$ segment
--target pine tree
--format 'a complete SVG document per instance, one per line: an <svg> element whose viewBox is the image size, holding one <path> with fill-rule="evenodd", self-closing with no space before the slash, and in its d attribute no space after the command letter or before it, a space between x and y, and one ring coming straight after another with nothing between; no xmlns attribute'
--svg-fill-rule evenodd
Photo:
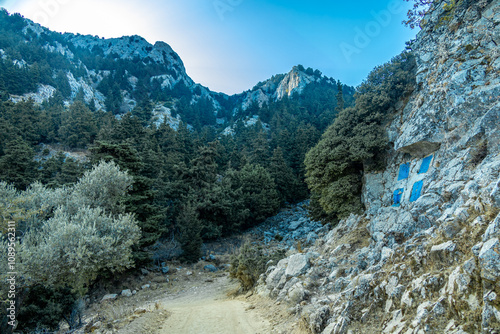
<svg viewBox="0 0 500 334"><path fill-rule="evenodd" d="M269 142L266 133L262 130L262 125L259 121L255 126L261 129L261 130L256 133L250 140L249 146L251 150L249 154L249 161L254 164L258 164L262 166L267 166L269 162L270 155L269 148Z"/></svg>
<svg viewBox="0 0 500 334"><path fill-rule="evenodd" d="M128 195L123 201L127 211L135 214L141 229L141 238L134 254L135 260L139 262L147 261L150 254L143 249L154 244L165 231L165 209L158 206L156 199L158 192L154 187L155 179L151 177L151 168L154 169L156 162L145 164L140 154L132 145L130 141L121 142L116 144L108 142L97 141L95 145L90 149L92 154L91 159L94 163L101 160L108 161L114 161L123 169L129 172L133 177L132 189L129 191Z"/></svg>
<svg viewBox="0 0 500 334"><path fill-rule="evenodd" d="M37 169L37 164L34 160L34 151L27 143L20 138L16 138L7 143L4 149L4 154L0 159L0 180L13 184L18 189L23 190L36 179Z"/></svg>
<svg viewBox="0 0 500 334"><path fill-rule="evenodd" d="M339 79L339 81L337 83L337 91L338 89L337 98L337 105L335 109L336 114L340 113L344 108L344 104L343 89L342 84Z"/></svg>
<svg viewBox="0 0 500 334"><path fill-rule="evenodd" d="M85 93L82 87L80 87L75 96L74 101L74 102L78 102L85 103Z"/></svg>
<svg viewBox="0 0 500 334"><path fill-rule="evenodd" d="M216 158L217 152L216 147L217 143L211 143L210 145L199 147L197 157L192 160L189 168L182 177L183 182L187 185L188 189L185 201L190 201L197 211L200 222L203 230L202 238L215 238L220 236L221 231L215 222L211 221L211 216L210 212L213 204L210 199L213 188L217 180L217 169Z"/></svg>
<svg viewBox="0 0 500 334"><path fill-rule="evenodd" d="M139 119L141 123L143 126L147 126L149 123L153 115L153 107L149 101L147 102L143 102L141 103L133 109L131 114Z"/></svg>
<svg viewBox="0 0 500 334"><path fill-rule="evenodd" d="M208 145L200 147L196 156L190 163L190 168L186 172L183 178L184 180L194 192L201 192L203 189L208 187L216 181L217 175L217 169L216 158L217 152L216 147L217 143L212 143Z"/></svg>
<svg viewBox="0 0 500 334"><path fill-rule="evenodd" d="M61 70L59 70L56 77L55 81L57 88L64 98L69 98L71 94L72 91L67 76L65 72Z"/></svg>
<svg viewBox="0 0 500 334"><path fill-rule="evenodd" d="M40 172L39 179L42 183L51 187L57 187L58 183L54 180L60 171L65 158L64 154L60 151L58 154L49 158L42 163Z"/></svg>
<svg viewBox="0 0 500 334"><path fill-rule="evenodd" d="M42 129L41 120L41 112L39 108L35 106L33 100L29 100L16 103L15 104L10 101L5 102L1 106L1 117L5 119L12 127L12 132L8 133L12 136L18 136L31 145L35 145L40 142Z"/></svg>
<svg viewBox="0 0 500 334"><path fill-rule="evenodd" d="M121 107L123 102L123 98L119 85L115 82L105 94L106 98L105 102L106 110L113 113L113 114L117 115L121 113Z"/></svg>
<svg viewBox="0 0 500 334"><path fill-rule="evenodd" d="M82 177L84 172L84 168L79 162L72 158L70 156L64 160L59 173L56 177L56 181L59 186L70 185L76 183L78 179Z"/></svg>
<svg viewBox="0 0 500 334"><path fill-rule="evenodd" d="M93 114L84 103L80 101L76 101L62 117L62 122L58 132L61 140L65 145L71 148L85 148L93 142L97 134L97 126Z"/></svg>
<svg viewBox="0 0 500 334"><path fill-rule="evenodd" d="M298 181L292 170L286 163L284 158L282 149L279 147L274 150L270 163L269 171L276 185L276 189L280 196L280 203L283 204L286 202L293 202L300 198L300 194L299 185Z"/></svg>
<svg viewBox="0 0 500 334"><path fill-rule="evenodd" d="M346 217L351 213L359 213L364 209L361 201L362 179L362 172L382 169L388 142L385 127L392 117L391 111L398 100L410 94L415 85L415 63L413 55L409 53L403 53L387 63L374 69L358 89L355 106L343 109L338 115L333 124L329 126L319 143L308 152L305 160L306 170L306 180L311 191L325 212L335 220Z"/></svg>
<svg viewBox="0 0 500 334"><path fill-rule="evenodd" d="M71 157L66 157L62 152L58 152L56 155L51 157L42 163L39 178L41 182L49 187L54 188L60 187L64 185L70 185L76 183L83 175L84 171L84 167Z"/></svg>
<svg viewBox="0 0 500 334"><path fill-rule="evenodd" d="M180 237L180 241L183 252L182 256L185 261L191 263L197 262L201 255L201 249L203 241L200 235L202 225L198 217L197 211L194 205L188 202L181 208L181 212L177 219L177 226L179 226L181 235Z"/></svg>
<svg viewBox="0 0 500 334"><path fill-rule="evenodd" d="M279 207L279 195L276 189L275 183L270 174L264 167L258 165L247 164L243 168L236 176L235 184L236 188L241 188L244 207L250 209L250 214L243 227L248 227L253 226L274 214L275 214Z"/></svg>
<svg viewBox="0 0 500 334"><path fill-rule="evenodd" d="M135 145L143 141L146 134L146 130L138 117L134 116L130 113L127 113L121 118L119 122L114 124L115 125L107 135L109 140L117 142L129 141Z"/></svg>

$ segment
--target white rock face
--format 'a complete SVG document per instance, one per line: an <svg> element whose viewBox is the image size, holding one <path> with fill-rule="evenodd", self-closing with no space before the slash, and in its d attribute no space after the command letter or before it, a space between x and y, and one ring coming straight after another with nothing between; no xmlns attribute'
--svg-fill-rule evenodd
<svg viewBox="0 0 500 334"><path fill-rule="evenodd" d="M55 88L49 85L39 85L37 92L24 94L23 96L13 96L12 95L11 100L15 103L22 101L27 101L31 99L32 100L36 103L40 104L49 99L53 96L56 90Z"/></svg>
<svg viewBox="0 0 500 334"><path fill-rule="evenodd" d="M104 101L105 103L105 98L103 94L89 85L83 78L79 78L79 80L76 80L71 72L68 72L67 75L68 81L70 85L71 89L71 99L74 100L81 89L84 95L84 100L87 104L93 102L97 109L105 110Z"/></svg>
<svg viewBox="0 0 500 334"><path fill-rule="evenodd" d="M155 76L151 77L150 81L159 80L161 83L161 87L162 89L169 88L173 88L178 82L172 75L168 74L162 74L164 75Z"/></svg>
<svg viewBox="0 0 500 334"><path fill-rule="evenodd" d="M247 110L253 103L257 103L259 107L261 107L265 104L263 103L267 103L271 100L270 96L265 93L262 89L258 89L258 90L252 92L248 92L246 97L242 105L243 110Z"/></svg>
<svg viewBox="0 0 500 334"><path fill-rule="evenodd" d="M301 93L305 86L310 83L318 79L312 76L308 75L294 67L291 72L289 72L281 82L276 90L274 97L275 99L279 100L286 96L290 97L296 92Z"/></svg>
<svg viewBox="0 0 500 334"><path fill-rule="evenodd" d="M75 56L73 47L86 49L96 54L135 62L140 61L146 64L155 64L161 74L151 77L151 81L157 80L163 89L172 89L181 82L194 94L191 103L195 103L202 98L208 98L213 105L216 113L222 108L217 100L219 93L210 92L207 88L195 83L187 74L183 63L179 56L175 53L169 45L163 42L156 42L153 46L140 36L128 36L117 38L106 39L95 36L65 33L61 36L65 41L52 41L43 46L48 51L58 53L65 57L80 74L76 79L70 70L66 73L71 89L71 94L67 101L64 101L66 107L71 105L78 93L82 90L85 102L101 110L106 111L105 96L97 89L102 80L112 73L107 70L89 70L81 60ZM39 105L54 95L55 88L43 84L38 91L22 96L11 96L14 103L31 98ZM128 88L121 91L123 102L116 112L123 114L134 109L137 104ZM49 30L27 19L26 20L27 27L24 28L23 33L28 36L28 30L39 36L52 33ZM125 78L133 89L137 88L138 78L125 71ZM172 127L177 127L178 122L165 116L161 110L155 122L160 122L165 118ZM22 68L28 66L23 59L14 61L15 65ZM0 49L0 57L4 57L5 51Z"/></svg>
<svg viewBox="0 0 500 334"><path fill-rule="evenodd" d="M172 115L171 109L162 104L156 104L153 109L153 123L158 127L163 123L165 123L169 125L172 129L177 130L181 121L180 116L174 117Z"/></svg>
<svg viewBox="0 0 500 334"><path fill-rule="evenodd" d="M243 99L242 106L243 110L247 110L253 103L257 103L261 108L263 104L280 100L286 97L290 97L296 93L301 94L307 85L313 82L317 82L324 80L332 85L336 85L335 81L317 74L309 74L305 71L297 66L294 66L290 72L284 75L277 75L273 77L265 82L258 85L251 90L243 94Z"/></svg>
<svg viewBox="0 0 500 334"><path fill-rule="evenodd" d="M253 126L259 122L260 120L259 116L255 115L251 116L253 117L247 117L247 118L243 120L243 124L245 127L249 127ZM229 126L223 130L222 134L228 136L233 136L235 133L236 124L233 124L233 126ZM270 128L269 124L261 122L263 131L268 131L271 129Z"/></svg>

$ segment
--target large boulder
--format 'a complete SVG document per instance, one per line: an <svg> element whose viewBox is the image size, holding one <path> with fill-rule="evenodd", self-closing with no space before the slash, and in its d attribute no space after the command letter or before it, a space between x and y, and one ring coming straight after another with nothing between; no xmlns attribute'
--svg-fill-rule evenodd
<svg viewBox="0 0 500 334"><path fill-rule="evenodd" d="M393 207L389 207L387 208L382 208L376 217L370 221L368 228L371 235L380 232L386 234L393 234L407 237L413 235L414 233L428 228L427 224L420 225L418 221L416 222L410 213Z"/></svg>
<svg viewBox="0 0 500 334"><path fill-rule="evenodd" d="M307 298L308 294L307 290L306 290L301 282L299 282L295 284L288 290L288 299L290 303L294 304L298 304L302 301Z"/></svg>
<svg viewBox="0 0 500 334"><path fill-rule="evenodd" d="M286 258L279 261L276 267L270 267L269 270L270 271L265 281L268 288L268 289L272 290L276 288L280 285L280 282L285 273L288 262L288 258Z"/></svg>
<svg viewBox="0 0 500 334"><path fill-rule="evenodd" d="M127 297L132 297L133 294L131 290L130 289L126 289L122 291L121 294L122 296Z"/></svg>
<svg viewBox="0 0 500 334"><path fill-rule="evenodd" d="M306 254L298 253L300 254L295 254L289 257L288 265L286 269L285 274L287 278L292 277L296 277L300 275L305 273L310 266L309 258Z"/></svg>

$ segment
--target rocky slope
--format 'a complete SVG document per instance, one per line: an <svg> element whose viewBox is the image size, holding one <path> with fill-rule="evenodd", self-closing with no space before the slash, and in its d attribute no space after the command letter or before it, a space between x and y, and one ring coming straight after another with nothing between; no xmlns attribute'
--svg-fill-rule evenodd
<svg viewBox="0 0 500 334"><path fill-rule="evenodd" d="M71 103L79 91L83 90L84 98L87 103L94 102L96 107L105 110L105 96L97 88L99 84L106 76L111 75L110 71L91 68L85 65L81 50L87 50L92 57L112 58L114 60L119 59L130 63L155 64L162 74L150 76L150 81L158 80L163 88L172 88L181 82L192 92L196 91L194 99L209 96L216 107L220 107L214 98L217 94L210 91L205 87L195 83L187 74L183 62L175 51L167 44L163 42L157 42L153 45L140 36L126 36L119 38L106 39L95 36L66 33L56 37L58 35L26 18L25 21L26 25L22 31L27 43L34 34L38 40L46 41L44 47L48 51L60 53L76 67L83 66L85 74L76 79L71 71L66 71L71 90L71 96L67 103ZM122 90L124 101L123 112L129 111L137 105L137 101L132 98L132 94L138 83L138 78L126 72L126 79L130 84L132 90ZM40 103L54 95L55 87L41 85L38 92L29 93L22 97L14 97L14 101L31 98Z"/></svg>
<svg viewBox="0 0 500 334"><path fill-rule="evenodd" d="M257 290L260 294L290 304L291 312L307 323L311 333L496 333L500 328L500 99L500 1L464 1L448 3L437 0L436 9L425 19L426 23L413 45L418 65L418 87L409 99L398 106L398 113L386 130L395 148L388 154L388 167L384 172L364 174L363 197L366 213L343 220L325 236L319 238L314 245L282 260L262 275Z"/></svg>

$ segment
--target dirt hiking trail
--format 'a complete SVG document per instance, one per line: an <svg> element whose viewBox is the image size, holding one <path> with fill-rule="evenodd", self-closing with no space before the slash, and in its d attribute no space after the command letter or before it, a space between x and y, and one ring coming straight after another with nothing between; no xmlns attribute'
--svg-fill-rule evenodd
<svg viewBox="0 0 500 334"><path fill-rule="evenodd" d="M143 304L147 308L146 304L156 306L153 311L141 314L130 322L119 329L116 333L121 334L136 334L140 333L157 334L268 334L274 332L268 318L267 308L256 307L245 296L229 297L228 293L238 288L238 283L231 280L226 276L213 276L204 280L195 279L186 282L174 292L170 290Z"/></svg>
<svg viewBox="0 0 500 334"><path fill-rule="evenodd" d="M235 289L234 284L229 284L229 279L225 278L219 278L208 287L195 288L178 298L160 301L163 307L168 313L168 317L158 332L162 334L237 334L265 334L271 332L269 322L249 303L243 300L237 299L231 299L227 297L227 293L231 288Z"/></svg>

